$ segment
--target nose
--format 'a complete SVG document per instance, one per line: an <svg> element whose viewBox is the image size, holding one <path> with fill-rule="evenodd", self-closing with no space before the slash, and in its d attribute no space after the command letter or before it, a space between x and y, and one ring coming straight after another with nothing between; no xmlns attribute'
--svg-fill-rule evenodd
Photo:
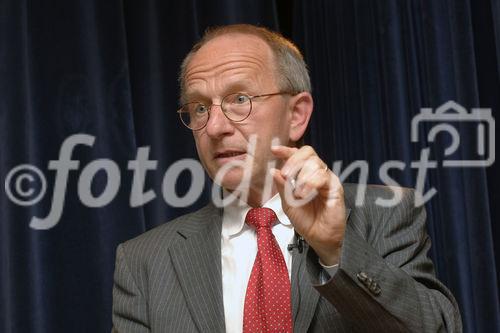
<svg viewBox="0 0 500 333"><path fill-rule="evenodd" d="M208 136L212 138L216 138L233 133L234 129L232 122L224 115L220 105L213 104L211 107L209 119L206 126L206 132Z"/></svg>

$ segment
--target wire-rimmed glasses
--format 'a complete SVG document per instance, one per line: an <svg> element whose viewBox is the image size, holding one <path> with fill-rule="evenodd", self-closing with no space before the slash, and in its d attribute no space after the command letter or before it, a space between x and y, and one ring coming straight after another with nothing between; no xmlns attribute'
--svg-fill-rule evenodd
<svg viewBox="0 0 500 333"><path fill-rule="evenodd" d="M245 93L238 92L227 95L221 101L220 105L216 104L206 105L201 102L190 102L182 105L177 111L183 124L190 129L194 131L204 128L208 122L212 105L220 106L225 116L230 120L234 122L241 122L248 118L252 109L252 101L254 98L263 97L286 94L294 95L293 93L287 92L279 92L267 94L263 94L251 96Z"/></svg>

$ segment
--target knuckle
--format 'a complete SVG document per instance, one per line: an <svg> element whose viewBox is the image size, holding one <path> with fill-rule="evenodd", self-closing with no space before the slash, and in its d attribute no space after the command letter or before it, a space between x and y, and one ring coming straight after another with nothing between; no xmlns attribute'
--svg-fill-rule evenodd
<svg viewBox="0 0 500 333"><path fill-rule="evenodd" d="M304 180L302 184L303 184L304 187L313 188L317 187L321 182L321 181L319 178L315 177L308 177L308 178Z"/></svg>
<svg viewBox="0 0 500 333"><path fill-rule="evenodd" d="M318 164L316 160L312 158L308 158L304 164L304 168L305 167L309 169L313 170L317 168Z"/></svg>
<svg viewBox="0 0 500 333"><path fill-rule="evenodd" d="M307 145L304 146L300 149L307 153L312 154L314 153L315 155L315 152L313 148L311 147L313 146Z"/></svg>

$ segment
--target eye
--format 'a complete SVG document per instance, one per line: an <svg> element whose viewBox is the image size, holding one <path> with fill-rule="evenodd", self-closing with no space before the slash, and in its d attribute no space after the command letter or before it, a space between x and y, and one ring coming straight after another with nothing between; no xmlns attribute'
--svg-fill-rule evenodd
<svg viewBox="0 0 500 333"><path fill-rule="evenodd" d="M199 104L194 104L193 107L192 111L196 114L198 115L202 115L206 113L208 110L207 106L206 106L203 104L197 103Z"/></svg>
<svg viewBox="0 0 500 333"><path fill-rule="evenodd" d="M237 104L245 104L249 102L249 96L248 96L244 94L235 94L233 99L232 102L232 103Z"/></svg>

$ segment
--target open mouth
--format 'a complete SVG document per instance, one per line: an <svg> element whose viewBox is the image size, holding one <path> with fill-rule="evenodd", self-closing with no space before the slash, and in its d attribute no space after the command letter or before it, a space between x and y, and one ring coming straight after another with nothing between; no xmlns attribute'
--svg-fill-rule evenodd
<svg viewBox="0 0 500 333"><path fill-rule="evenodd" d="M215 159L220 160L225 159L229 159L245 155L247 153L243 151L226 151L224 152L216 153L215 155Z"/></svg>
<svg viewBox="0 0 500 333"><path fill-rule="evenodd" d="M216 158L224 158L233 157L237 156L242 155L245 153L243 152L223 152L225 153L220 153L216 155Z"/></svg>

